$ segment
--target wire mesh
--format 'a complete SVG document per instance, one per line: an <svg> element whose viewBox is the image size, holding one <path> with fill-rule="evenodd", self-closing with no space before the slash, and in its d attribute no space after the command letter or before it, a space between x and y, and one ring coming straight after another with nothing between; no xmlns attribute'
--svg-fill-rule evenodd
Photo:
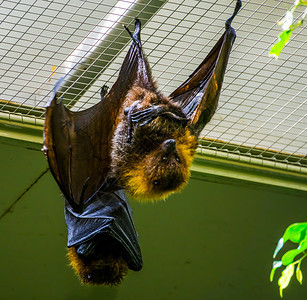
<svg viewBox="0 0 307 300"><path fill-rule="evenodd" d="M130 37L121 26L106 33L111 38L100 51L100 55L90 60L84 60L95 44L95 33L101 32L103 20L107 20L113 14L120 25L126 24L133 28L133 20L137 15L145 22L142 33L143 46L161 91L168 95L189 76L203 59L224 31L224 22L232 13L236 1L224 0L198 1L194 0L144 1L76 1L10 0L1 2L0 55L0 85L1 95L0 110L10 116L21 115L37 120L42 120L45 106L51 94L52 87L61 76L67 76L83 61L83 71L78 76L89 79L80 86L71 80L70 88L65 91L67 99L66 103L76 110L86 109L100 100L99 92L102 85L106 84L110 86L114 83L125 54L130 44ZM281 30L276 23L293 3L293 0L281 1L267 0L263 1L249 0L243 2L243 7L233 23L237 36L229 62L222 89L218 111L202 133L201 152L230 157L233 153L251 161L255 158L280 164L287 168L297 166L301 171L307 167L306 157L307 151L307 103L306 48L307 38L306 27L301 27L294 32L291 39L278 60L268 57L269 49ZM86 50L76 53L81 43ZM120 11L113 11L119 4L123 6Z"/></svg>

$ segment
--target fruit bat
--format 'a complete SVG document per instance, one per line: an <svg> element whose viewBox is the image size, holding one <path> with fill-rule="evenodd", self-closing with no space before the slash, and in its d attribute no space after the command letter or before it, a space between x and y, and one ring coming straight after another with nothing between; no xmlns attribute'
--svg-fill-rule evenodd
<svg viewBox="0 0 307 300"><path fill-rule="evenodd" d="M61 82L56 85L53 95L47 106L44 133L44 151L52 173L65 198L65 218L68 230L68 255L73 267L83 283L96 284L119 284L129 268L136 271L142 269L142 257L130 207L125 192L138 199L156 199L163 198L183 187L189 178L189 168L192 162L200 132L210 120L215 112L229 55L236 35L231 23L241 6L241 1L237 1L234 13L225 23L226 30L207 56L185 82L167 97L161 93L152 77L151 70L142 49L140 38L141 24L139 20L135 20L135 30L133 34L127 29L132 38L132 43L124 60L117 80L108 92L103 88L101 94L101 101L92 107L83 111L73 112L66 108L57 93Z"/></svg>

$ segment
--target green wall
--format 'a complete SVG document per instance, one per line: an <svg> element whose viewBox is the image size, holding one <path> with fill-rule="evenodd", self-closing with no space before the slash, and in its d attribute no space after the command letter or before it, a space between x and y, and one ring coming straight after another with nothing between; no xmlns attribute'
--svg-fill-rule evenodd
<svg viewBox="0 0 307 300"><path fill-rule="evenodd" d="M63 202L58 188L49 172L42 174L48 167L42 153L36 150L0 143L1 186L0 223L1 246L0 250L1 264L0 273L1 299L107 299L210 299L214 300L225 299L280 299L276 280L272 285L269 280L273 252L277 241L287 226L294 222L306 221L307 201L306 192L293 192L283 189L271 191L258 185L246 185L218 183L192 178L183 192L158 203L139 203L131 201L143 255L144 267L140 272L130 272L121 286L112 288L82 286L68 265L66 257L66 230L63 214ZM285 299L306 299L307 281L303 281L303 287L293 280L284 293ZM306 263L302 265L303 275L307 277L307 268Z"/></svg>

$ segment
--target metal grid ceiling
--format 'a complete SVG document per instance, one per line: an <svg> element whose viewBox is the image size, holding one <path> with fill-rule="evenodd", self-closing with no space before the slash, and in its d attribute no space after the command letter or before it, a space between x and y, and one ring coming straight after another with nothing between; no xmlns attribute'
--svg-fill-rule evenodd
<svg viewBox="0 0 307 300"><path fill-rule="evenodd" d="M166 95L172 92L200 63L224 31L224 22L232 13L236 1L229 0L185 1L172 0L168 1L155 0L139 1L128 0L116 1L90 1L68 0L64 1L22 0L1 1L0 54L1 63L0 68L1 111L11 118L17 115L26 115L35 121L43 119L43 108L49 99L53 86L60 77L67 75L68 86L74 86L75 77L70 76L83 61L83 73L79 71L79 77L90 77L87 82L76 89L66 89L63 94L68 96L66 102L76 110L88 108L100 100L99 91L103 84L112 85L116 79L120 67L131 41L126 31L121 27L124 23L133 29L134 17L138 16L145 22L142 33L143 45L159 87ZM233 22L237 35L225 77L218 110L211 122L204 129L203 134L206 138L202 144L205 151L210 149L220 153L237 153L241 155L258 157L306 168L307 140L307 103L307 74L307 31L303 26L293 33L291 40L277 60L268 56L269 48L276 39L280 29L275 23L293 3L293 0L282 1L270 0L264 1L248 0L243 2L243 8ZM106 37L111 37L100 50L100 56L89 59L83 59L96 51L98 41ZM87 68L97 65L96 71L89 75Z"/></svg>

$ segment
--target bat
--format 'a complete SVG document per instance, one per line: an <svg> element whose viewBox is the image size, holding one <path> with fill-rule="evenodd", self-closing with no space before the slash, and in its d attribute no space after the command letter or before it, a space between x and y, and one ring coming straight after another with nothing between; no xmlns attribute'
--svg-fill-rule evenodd
<svg viewBox="0 0 307 300"><path fill-rule="evenodd" d="M149 200L165 198L170 194L180 190L188 181L190 174L189 170L197 145L197 140L201 131L215 113L229 56L236 34L230 24L242 5L238 0L233 14L225 23L226 30L207 56L185 82L167 97L160 92L152 76L148 61L143 52L140 39L141 23L136 18L134 34L127 29L132 38L132 43L125 57L116 81L109 91L104 86L101 91L101 101L92 107L83 111L73 112L66 108L58 94L61 81L55 86L53 95L46 108L43 149L51 171L65 199L65 216L68 232L68 256L72 266L83 283L113 285L121 282L129 269L137 271L142 268L142 257L137 234L132 217L132 213L126 196L126 192L136 199Z"/></svg>
<svg viewBox="0 0 307 300"><path fill-rule="evenodd" d="M111 152L111 173L133 198L143 200L150 200L163 199L182 188L187 182L190 176L189 170L197 147L199 134L212 117L216 110L226 68L231 49L236 36L235 30L231 27L231 23L241 6L241 1L237 1L234 13L225 23L226 30L207 56L186 81L167 97L161 93L152 77L150 67L141 47L140 38L140 22L136 19L136 30L134 34L130 34L136 47L138 59L136 78L123 101L118 124L115 130Z"/></svg>

